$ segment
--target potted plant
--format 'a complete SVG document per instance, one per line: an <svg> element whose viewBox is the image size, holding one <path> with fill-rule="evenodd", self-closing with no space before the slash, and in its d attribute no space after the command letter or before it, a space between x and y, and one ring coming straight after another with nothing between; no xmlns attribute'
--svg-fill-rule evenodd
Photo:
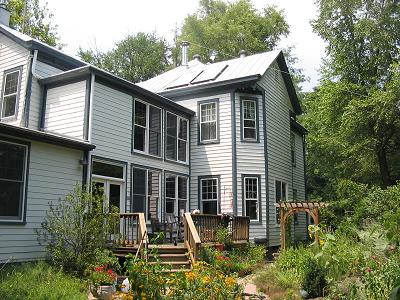
<svg viewBox="0 0 400 300"><path fill-rule="evenodd" d="M232 238L227 227L219 227L216 232L216 239L218 243L218 244L215 245L215 249L221 251L231 248L232 244Z"/></svg>

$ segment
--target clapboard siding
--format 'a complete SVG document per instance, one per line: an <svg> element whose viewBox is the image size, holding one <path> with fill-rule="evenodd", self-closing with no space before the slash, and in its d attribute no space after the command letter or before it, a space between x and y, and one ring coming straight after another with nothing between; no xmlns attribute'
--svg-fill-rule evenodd
<svg viewBox="0 0 400 300"><path fill-rule="evenodd" d="M289 111L291 108L290 100L282 77L280 73L276 73L279 67L275 61L270 69L269 68L259 82L259 84L265 91L266 110L268 157L269 204L269 246L279 245L279 227L275 222L276 218L275 213L275 180L285 181L288 185L288 195L292 196L292 170L290 154L290 132Z"/></svg>
<svg viewBox="0 0 400 300"><path fill-rule="evenodd" d="M19 96L17 113L17 117L12 119L6 120L2 120L2 122L18 126L23 126L24 122L24 113L25 97L27 81L27 76L28 62L30 57L29 51L24 48L11 40L4 35L0 33L0 95L2 94L3 88L3 79L4 71L18 67L22 66L22 70Z"/></svg>
<svg viewBox="0 0 400 300"><path fill-rule="evenodd" d="M31 145L29 169L28 189L26 211L26 225L10 225L0 224L0 262L6 261L12 257L16 261L24 261L38 259L45 255L44 248L38 244L37 237L35 230L39 228L44 219L46 212L49 208L49 202L55 203L64 198L67 194L73 190L76 184L81 184L82 174L83 171L79 161L82 157L82 151L69 149L62 147L36 142L32 142Z"/></svg>
<svg viewBox="0 0 400 300"><path fill-rule="evenodd" d="M261 95L236 94L235 98L236 134L237 180L237 211L238 215L245 215L245 208L242 207L243 201L243 175L259 175L261 180L259 181L261 193L260 198L261 206L261 217L260 222L252 222L250 229L250 239L259 238L266 238L266 232L267 228L266 219L266 197L265 164L264 142L263 121L263 100ZM257 110L258 116L258 128L259 142L255 143L251 142L243 142L241 139L241 99L247 99L257 99L258 106Z"/></svg>
<svg viewBox="0 0 400 300"><path fill-rule="evenodd" d="M179 101L179 104L188 108L196 112L196 114L191 120L191 129L190 133L191 141L190 147L191 151L191 158L190 162L191 166L190 205L191 209L199 208L198 205L199 198L198 191L198 181L199 177L212 175L216 176L220 176L221 204L221 212L233 212L232 181L232 149L231 104L230 93L224 94L217 94L207 97L203 97L193 98L189 96L187 100ZM198 145L198 133L199 129L198 124L198 118L199 114L198 107L199 102L213 99L218 99L219 103L219 132L220 140L218 144Z"/></svg>
<svg viewBox="0 0 400 300"><path fill-rule="evenodd" d="M78 139L84 139L83 133L85 116L86 81L79 81L79 82L68 84L53 88L48 89L47 93L45 115L45 130Z"/></svg>
<svg viewBox="0 0 400 300"><path fill-rule="evenodd" d="M132 175L130 171L133 164L162 170L166 173L170 172L189 175L189 165L171 162L160 158L154 158L137 154L132 154L132 131L133 113L132 109L134 96L114 89L99 83L95 81L93 97L92 128L91 142L96 145L96 149L91 152L93 156L120 161L127 164L128 168L126 181L125 185L127 197L126 202L128 205L126 210L129 210L131 187L131 181ZM160 199L163 199L164 190L161 187L161 191ZM159 185L164 186L163 182L164 174ZM145 99L140 100L145 101Z"/></svg>

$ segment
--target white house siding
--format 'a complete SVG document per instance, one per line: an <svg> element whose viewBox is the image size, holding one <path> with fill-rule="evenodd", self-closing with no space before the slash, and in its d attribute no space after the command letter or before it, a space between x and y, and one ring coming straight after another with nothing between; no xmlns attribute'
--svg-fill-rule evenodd
<svg viewBox="0 0 400 300"><path fill-rule="evenodd" d="M232 179L232 143L231 110L231 99L230 93L226 93L203 97L191 97L191 99L178 101L177 103L190 109L196 112L196 116L192 117L191 124L191 130L190 134L191 138L191 189L191 209L198 208L199 195L198 194L198 178L201 176L209 176L211 175L220 176L221 204L221 212L233 212ZM198 142L198 102L212 99L219 99L219 128L220 142L217 144L199 145Z"/></svg>
<svg viewBox="0 0 400 300"><path fill-rule="evenodd" d="M297 189L297 200L301 201L305 201L305 187L304 168L303 145L303 140L301 135L292 131L295 137L296 165L292 169L292 181L293 189ZM305 239L307 234L306 229L306 213L299 213L298 218L298 224L295 225L293 232L293 236L296 240L299 239ZM291 198L293 200L293 194Z"/></svg>
<svg viewBox="0 0 400 300"><path fill-rule="evenodd" d="M22 126L24 121L24 111L25 99L27 75L27 70L28 62L30 58L30 54L28 50L27 50L4 35L0 33L0 94L2 94L3 88L3 79L4 71L18 67L22 66L22 72L20 86L20 90L19 95L17 117L12 119L6 120L1 120L13 125Z"/></svg>
<svg viewBox="0 0 400 300"><path fill-rule="evenodd" d="M92 129L91 142L96 145L96 149L92 151L92 155L103 158L115 160L127 163L128 168L125 187L126 186L127 197L126 202L129 206L130 201L131 179L131 168L132 164L144 166L151 168L161 169L166 173L170 172L189 175L189 166L184 164L180 164L146 156L136 154L132 154L132 128L133 114L132 110L133 102L133 96L117 90L108 86L95 82L92 105L93 109L92 116ZM163 200L163 187L159 198ZM164 187L164 177L162 177L161 186ZM147 99L140 99L144 101Z"/></svg>
<svg viewBox="0 0 400 300"><path fill-rule="evenodd" d="M46 212L49 208L49 202L57 202L60 198L63 199L67 194L73 190L76 184L81 184L82 176L82 167L79 162L82 157L82 151L69 149L64 147L46 144L39 142L32 142L30 153L29 172L28 189L26 211L26 225L10 225L0 224L0 262L4 262L12 257L14 261L23 261L32 260L45 256L44 247L39 245L35 229L41 228L41 223L44 219Z"/></svg>
<svg viewBox="0 0 400 300"><path fill-rule="evenodd" d="M34 129L39 129L39 122L41 107L42 96L41 87L37 79L33 77L32 79L31 96L30 100L29 119L28 127ZM41 77L46 77L64 72L62 70L58 69L40 61L37 61L35 71L35 73Z"/></svg>
<svg viewBox="0 0 400 300"><path fill-rule="evenodd" d="M275 205L275 180L285 181L288 185L288 197L292 195L292 183L290 148L290 133L289 110L291 106L288 94L281 74L275 69L279 69L278 65L276 63L272 64L273 69L268 69L258 84L265 90L266 108L268 164L269 198L269 246L277 246L280 242L280 227L276 224Z"/></svg>
<svg viewBox="0 0 400 300"><path fill-rule="evenodd" d="M45 115L45 130L51 132L56 133L78 139L83 139L85 112L86 81L81 81L79 82L73 83L53 88L48 89L47 93Z"/></svg>
<svg viewBox="0 0 400 300"><path fill-rule="evenodd" d="M263 109L262 96L260 95L235 94L236 135L237 181L237 211L238 215L245 215L245 208L242 207L243 201L243 184L242 175L259 175L261 180L259 181L261 192L261 217L260 222L252 222L250 228L250 239L259 238L266 238L267 225L266 222L266 207L267 199L265 175L265 162L264 143L263 120ZM241 141L241 97L246 99L246 97L257 98L258 102L258 125L259 143Z"/></svg>

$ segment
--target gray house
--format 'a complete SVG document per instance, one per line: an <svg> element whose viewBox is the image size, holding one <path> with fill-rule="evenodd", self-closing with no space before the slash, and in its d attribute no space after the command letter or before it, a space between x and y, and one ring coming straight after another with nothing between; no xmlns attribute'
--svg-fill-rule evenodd
<svg viewBox="0 0 400 300"><path fill-rule="evenodd" d="M304 139L305 130L297 123L295 118L301 111L290 77L279 71L287 71L283 55L279 52L271 52L209 65L194 61L143 83L136 85L95 67L9 28L4 8L0 7L0 135L0 263L8 260L23 261L44 257L44 248L37 243L35 231L40 225L51 202L57 201L73 189L74 185L93 183L104 188L109 203L119 207L121 212L143 212L148 220L152 217L162 220L167 212L176 215L196 209L208 214L228 212L251 217L251 238L266 239L270 246L279 245L279 227L274 206L274 201L305 198ZM306 218L299 216L294 225L298 234L304 236Z"/></svg>

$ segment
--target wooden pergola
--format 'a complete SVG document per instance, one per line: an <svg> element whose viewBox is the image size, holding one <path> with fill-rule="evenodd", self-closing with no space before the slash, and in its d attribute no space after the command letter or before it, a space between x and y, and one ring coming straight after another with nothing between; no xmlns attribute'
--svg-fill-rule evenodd
<svg viewBox="0 0 400 300"><path fill-rule="evenodd" d="M319 224L319 209L327 207L328 205L327 203L319 202L311 202L305 201L303 202L281 202L275 203L275 207L279 208L280 216L280 229L281 249L286 249L286 224L288 220L289 216L299 212L306 212L313 218L315 226ZM319 241L318 231L315 234L315 239L318 244Z"/></svg>

